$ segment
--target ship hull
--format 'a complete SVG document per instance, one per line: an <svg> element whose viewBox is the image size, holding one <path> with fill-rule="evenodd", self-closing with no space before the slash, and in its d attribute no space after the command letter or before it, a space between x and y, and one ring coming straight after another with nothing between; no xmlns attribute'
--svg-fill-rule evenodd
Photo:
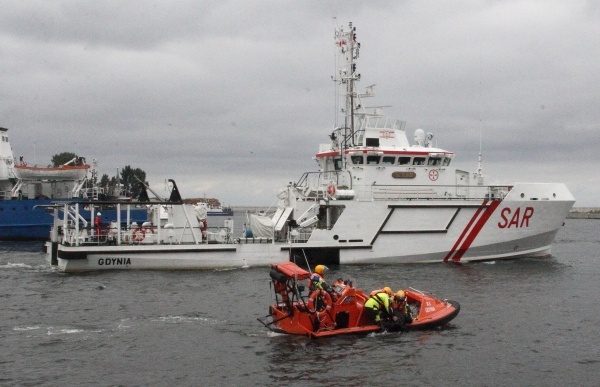
<svg viewBox="0 0 600 387"><path fill-rule="evenodd" d="M266 266L273 261L288 260L292 257L314 263L337 264L358 264L381 263L385 264L481 261L550 255L553 241L574 202L563 185L545 185L542 196L539 185L520 184L503 200L472 200L382 201L340 201L331 205L343 207L340 216L330 228L314 230L308 241L276 242L268 239L236 238L230 243L181 245L131 244L114 246L98 245L72 246L56 245L59 270L68 272L123 269L177 270L227 268L239 268L251 266ZM557 196L566 198L560 200L553 198L558 191ZM521 192L530 192L521 198ZM53 251L49 243L48 251Z"/></svg>
<svg viewBox="0 0 600 387"><path fill-rule="evenodd" d="M50 231L54 223L54 219L52 215L39 206L48 206L54 203L61 202L58 200L22 200L0 201L0 240L13 241L30 241L39 240L44 241L49 239L50 235ZM102 219L107 224L116 219L116 210L102 209ZM145 210L133 210L131 215L136 220L143 220L146 216ZM81 215L84 219L92 219L90 212L82 208ZM125 218L125 211L122 211L123 218Z"/></svg>

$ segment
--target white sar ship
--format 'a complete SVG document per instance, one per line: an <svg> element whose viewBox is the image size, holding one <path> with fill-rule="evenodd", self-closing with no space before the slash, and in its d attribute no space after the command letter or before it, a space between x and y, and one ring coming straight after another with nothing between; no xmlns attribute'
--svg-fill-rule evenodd
<svg viewBox="0 0 600 387"><path fill-rule="evenodd" d="M180 204L176 194L173 200L144 204L148 209L148 221L141 225L131 225L127 219L120 219L105 232L90 231L79 221L77 205L60 204L55 207L55 228L47 245L48 259L65 272L110 269L190 269L265 266L272 262L291 259L314 263L339 264L442 262L479 261L550 255L553 242L575 200L564 183L513 183L501 185L485 185L480 161L475 173L453 168L454 152L433 146L431 133L415 129L412 143L407 135L404 122L384 117L382 107L366 108L364 99L374 95L372 85L363 92L356 90L360 76L355 69L360 47L354 27L350 24L349 29L339 28L334 32L342 63L335 78L342 100L342 124L329 133L329 142L320 145L316 157L318 171L305 173L301 178L278 192L278 209L269 215L252 215L249 220L250 227L242 235L234 236L232 221L220 230L206 230L201 216L196 216L193 205ZM130 207L135 203L121 204Z"/></svg>

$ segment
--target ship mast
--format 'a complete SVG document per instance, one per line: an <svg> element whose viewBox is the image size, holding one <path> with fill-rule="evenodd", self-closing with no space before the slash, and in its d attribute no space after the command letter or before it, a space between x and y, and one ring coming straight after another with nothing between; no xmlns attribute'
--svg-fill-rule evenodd
<svg viewBox="0 0 600 387"><path fill-rule="evenodd" d="M352 26L352 22L349 22L349 31L345 31L342 27L337 28L335 33L336 45L339 47L340 53L344 55L344 60L343 67L338 70L338 80L341 84L345 84L346 88L344 95L345 103L342 111L345 117L344 124L344 138L341 142L340 150L342 155L345 147L354 146L355 120L354 109L355 111L354 101L356 97L355 84L360 78L360 74L356 74L356 65L355 61L359 56L360 43L356 42L356 28Z"/></svg>

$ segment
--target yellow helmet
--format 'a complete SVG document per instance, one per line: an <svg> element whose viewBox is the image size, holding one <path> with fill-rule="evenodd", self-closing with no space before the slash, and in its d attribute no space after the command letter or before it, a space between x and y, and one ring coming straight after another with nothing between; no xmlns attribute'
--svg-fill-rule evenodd
<svg viewBox="0 0 600 387"><path fill-rule="evenodd" d="M399 290L395 295L395 298L399 300L404 300L405 298L405 292L403 290Z"/></svg>
<svg viewBox="0 0 600 387"><path fill-rule="evenodd" d="M384 290L388 295L392 295L392 290L391 288L386 286L385 288L384 286Z"/></svg>
<svg viewBox="0 0 600 387"><path fill-rule="evenodd" d="M326 266L322 265L317 265L314 270L315 272L316 273L320 275L324 275L324 273L327 268Z"/></svg>

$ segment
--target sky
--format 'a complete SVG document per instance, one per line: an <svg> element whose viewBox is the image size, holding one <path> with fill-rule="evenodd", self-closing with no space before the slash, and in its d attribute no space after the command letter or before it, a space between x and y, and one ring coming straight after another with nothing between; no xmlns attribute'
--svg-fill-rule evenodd
<svg viewBox="0 0 600 387"><path fill-rule="evenodd" d="M97 161L99 173L113 176L125 165L144 170L152 187L163 193L165 179L175 179L183 197L215 197L228 206L268 206L276 202L276 192L306 172L318 170L313 158L334 127L336 118L334 81L336 49L333 39L335 26L355 25L361 48L358 62L359 90L376 83L376 105L386 105L386 115L404 120L409 140L417 127L433 133L435 146L455 152L454 165L474 173L481 144L484 171L488 183L564 182L577 200L575 207L600 207L600 162L596 156L600 142L600 2L572 0L506 1L288 1L274 0L228 1L45 1L3 0L0 18L0 127L7 128L15 157L23 156L31 164L48 165L53 155L68 151Z"/></svg>

